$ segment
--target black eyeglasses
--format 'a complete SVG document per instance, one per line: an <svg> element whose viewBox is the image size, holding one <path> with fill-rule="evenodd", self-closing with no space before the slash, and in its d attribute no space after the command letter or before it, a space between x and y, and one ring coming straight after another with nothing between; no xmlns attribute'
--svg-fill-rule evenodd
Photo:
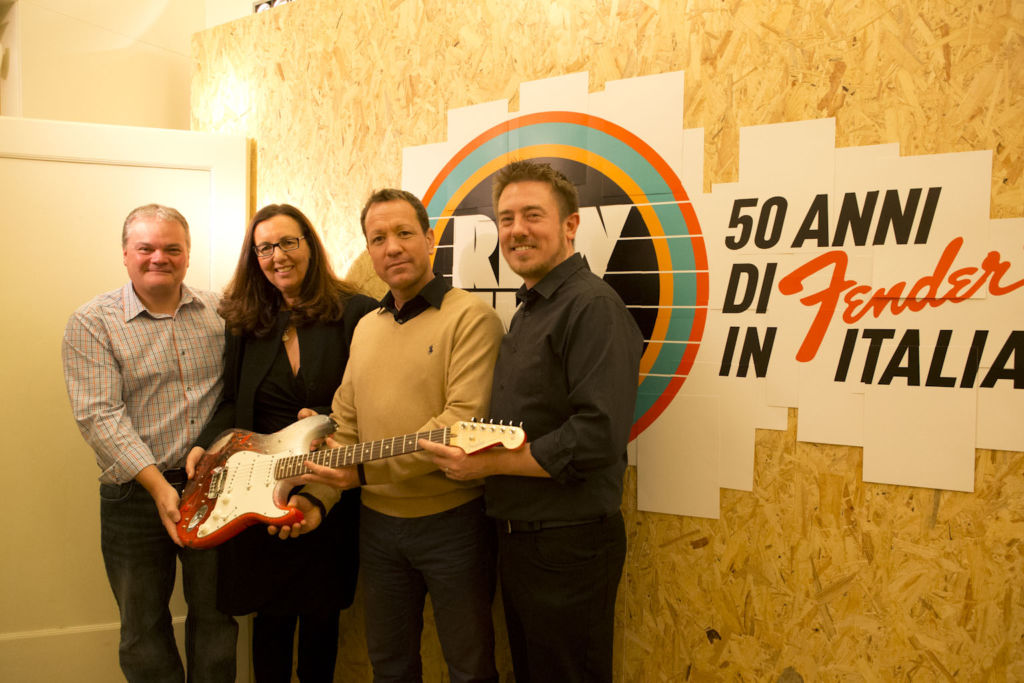
<svg viewBox="0 0 1024 683"><path fill-rule="evenodd" d="M275 248L279 248L285 252L292 251L298 248L301 240L306 238L289 236L281 239L276 243L262 243L253 247L253 249L259 259L266 259L272 256Z"/></svg>

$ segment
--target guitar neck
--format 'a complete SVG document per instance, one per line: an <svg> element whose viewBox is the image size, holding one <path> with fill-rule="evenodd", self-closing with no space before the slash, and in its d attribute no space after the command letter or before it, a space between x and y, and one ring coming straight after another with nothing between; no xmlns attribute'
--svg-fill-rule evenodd
<svg viewBox="0 0 1024 683"><path fill-rule="evenodd" d="M336 469L384 459L421 450L417 443L420 438L437 443L449 444L451 436L450 426L432 430L323 450L279 458L274 467L274 477L279 480L295 477L309 472L304 462L309 461L322 466Z"/></svg>

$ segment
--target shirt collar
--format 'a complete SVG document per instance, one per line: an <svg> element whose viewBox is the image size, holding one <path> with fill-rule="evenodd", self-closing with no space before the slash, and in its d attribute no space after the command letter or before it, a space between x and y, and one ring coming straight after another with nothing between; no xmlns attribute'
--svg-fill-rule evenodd
<svg viewBox="0 0 1024 683"><path fill-rule="evenodd" d="M528 303L540 296L546 299L550 298L569 277L577 271L588 267L587 263L579 252L573 254L555 267L530 289L524 284L516 293L517 300L522 303Z"/></svg>
<svg viewBox="0 0 1024 683"><path fill-rule="evenodd" d="M440 310L446 293L453 288L443 276L435 274L433 278L411 299L404 304L401 310L396 308L394 296L389 290L380 301L380 307L393 315L397 323L403 323L417 316L428 308L433 307Z"/></svg>
<svg viewBox="0 0 1024 683"><path fill-rule="evenodd" d="M144 313L153 317L174 317L172 316L159 316L149 313L145 306L135 291L130 281L122 287L122 299L124 310L124 320L127 322ZM185 306L193 304L203 307L205 305L199 297L195 296L188 286L183 283L181 286L181 297L178 307L175 312Z"/></svg>

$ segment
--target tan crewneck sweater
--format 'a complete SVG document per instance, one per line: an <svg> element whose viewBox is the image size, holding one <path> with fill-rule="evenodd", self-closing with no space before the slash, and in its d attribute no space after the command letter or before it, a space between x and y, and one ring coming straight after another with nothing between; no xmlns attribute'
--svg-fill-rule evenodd
<svg viewBox="0 0 1024 683"><path fill-rule="evenodd" d="M385 309L365 315L355 330L343 382L334 397L331 416L340 426L334 437L342 445L371 441L444 427L458 421L487 417L493 370L503 333L502 324L493 309L475 295L456 288L446 292L440 309L431 307L401 325ZM366 464L362 503L377 512L399 517L420 517L448 510L482 495L482 481L458 482L447 479L422 451ZM336 494L324 503L329 506L338 498Z"/></svg>

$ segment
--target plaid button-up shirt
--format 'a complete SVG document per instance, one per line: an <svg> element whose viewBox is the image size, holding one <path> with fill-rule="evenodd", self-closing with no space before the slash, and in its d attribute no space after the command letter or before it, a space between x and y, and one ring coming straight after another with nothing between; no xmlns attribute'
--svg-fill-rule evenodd
<svg viewBox="0 0 1024 683"><path fill-rule="evenodd" d="M188 451L212 413L220 396L224 341L224 324L216 311L218 299L214 293L182 287L182 299L174 315L155 315L146 310L129 282L120 289L100 295L77 310L68 320L62 344L63 369L72 411L85 440L94 450L103 483L119 484L132 480L143 468L154 463L161 471L183 465Z"/></svg>

